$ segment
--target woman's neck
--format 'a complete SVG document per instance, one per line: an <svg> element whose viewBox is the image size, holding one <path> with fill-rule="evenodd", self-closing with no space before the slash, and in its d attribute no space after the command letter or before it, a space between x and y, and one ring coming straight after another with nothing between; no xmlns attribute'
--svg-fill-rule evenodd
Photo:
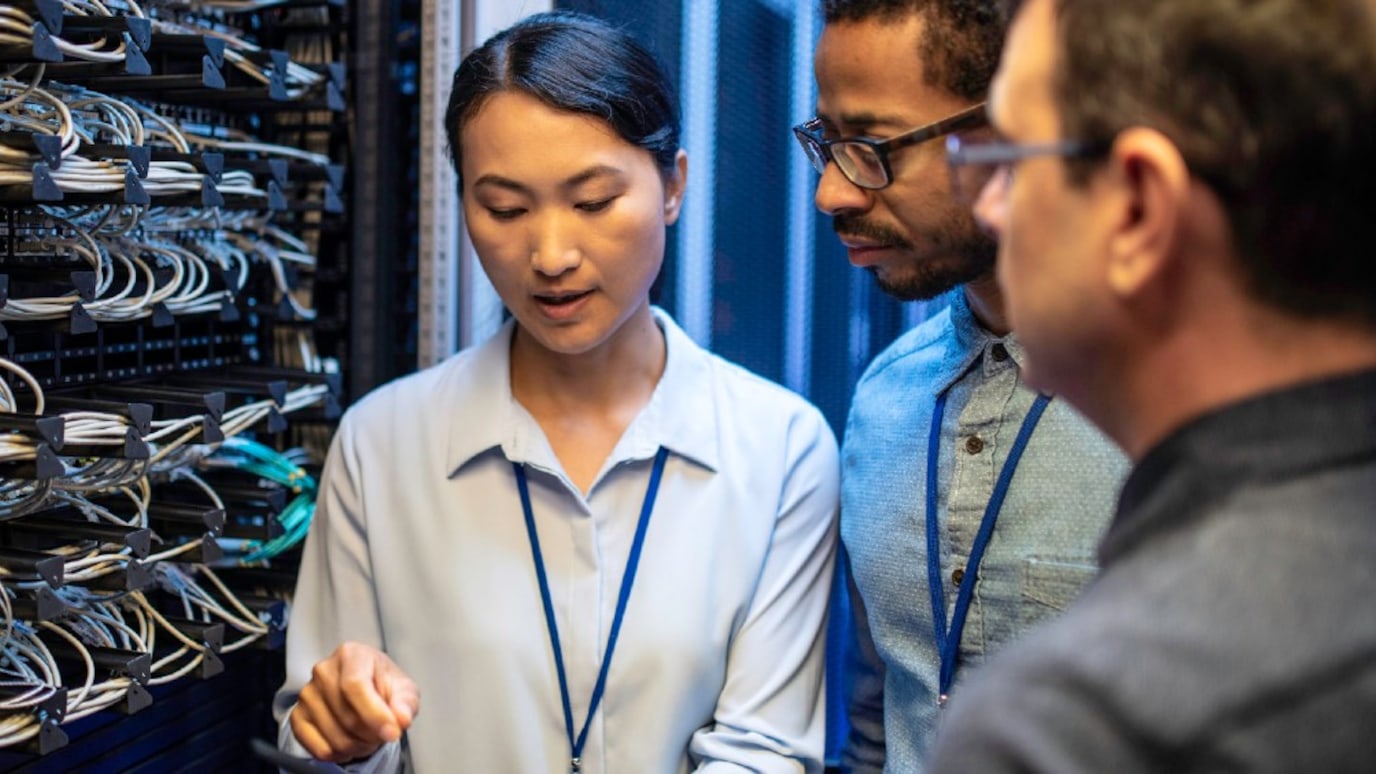
<svg viewBox="0 0 1376 774"><path fill-rule="evenodd" d="M513 338L511 354L511 385L513 396L534 417L573 483L586 493L599 470L627 428L651 398L666 366L667 350L664 338L647 304L600 345L590 351L576 354L556 353L542 346L518 326Z"/></svg>
<svg viewBox="0 0 1376 774"><path fill-rule="evenodd" d="M511 356L511 379L513 395L524 405L553 405L566 410L614 406L628 402L643 404L648 401L663 372L666 360L666 349L663 336L647 304L633 315L603 343L588 352L572 354L554 352L544 347L518 326L513 338Z"/></svg>

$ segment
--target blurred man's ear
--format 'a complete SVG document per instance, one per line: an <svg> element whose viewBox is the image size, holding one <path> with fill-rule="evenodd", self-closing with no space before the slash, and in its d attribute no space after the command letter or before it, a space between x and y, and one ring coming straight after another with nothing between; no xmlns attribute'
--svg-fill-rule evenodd
<svg viewBox="0 0 1376 774"><path fill-rule="evenodd" d="M1107 280L1112 291L1124 297L1136 295L1154 280L1159 278L1175 258L1191 207L1198 206L1194 199L1190 172L1181 154L1170 139L1154 129L1134 127L1120 133L1112 146L1108 162L1109 185L1119 186L1124 205L1111 240Z"/></svg>

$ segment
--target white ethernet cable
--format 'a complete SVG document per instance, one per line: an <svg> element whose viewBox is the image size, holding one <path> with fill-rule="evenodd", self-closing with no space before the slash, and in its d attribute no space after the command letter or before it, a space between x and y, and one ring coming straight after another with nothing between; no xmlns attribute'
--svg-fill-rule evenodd
<svg viewBox="0 0 1376 774"><path fill-rule="evenodd" d="M10 93L22 96L22 100L11 98L0 104L0 124L22 129L38 134L54 135L61 138L61 157L65 160L79 149L79 139L76 134L72 115L65 102L45 89L10 79L0 80L0 93Z"/></svg>
<svg viewBox="0 0 1376 774"><path fill-rule="evenodd" d="M58 35L50 33L49 38L65 57L87 61L104 62L123 62L127 58L125 42L122 36L116 36L113 44L108 36L103 36L93 43L79 44L68 41ZM23 10L9 6L0 6L0 43L23 46L33 45L35 20ZM64 2L64 10L76 15L97 16L111 16L107 9L104 13L91 13L74 3Z"/></svg>
<svg viewBox="0 0 1376 774"><path fill-rule="evenodd" d="M196 619L198 612L207 620L214 618L224 622L228 627L246 635L231 643L227 643L221 648L221 652L231 652L247 646L268 633L270 628L245 606L223 583L210 568L204 565L193 565L197 576L205 577L220 595L218 599L197 582L193 576L175 564L161 563L151 568L159 584L164 590L180 596L183 603L185 616Z"/></svg>
<svg viewBox="0 0 1376 774"><path fill-rule="evenodd" d="M225 42L225 60L255 80L265 84L270 83L270 78L264 69L246 58L241 52L262 52L260 47L229 31L203 25L184 19L179 22L157 19L151 19L154 31L172 34L191 34L217 38ZM303 96L312 88L325 80L325 76L290 60L283 77L289 99L298 99Z"/></svg>

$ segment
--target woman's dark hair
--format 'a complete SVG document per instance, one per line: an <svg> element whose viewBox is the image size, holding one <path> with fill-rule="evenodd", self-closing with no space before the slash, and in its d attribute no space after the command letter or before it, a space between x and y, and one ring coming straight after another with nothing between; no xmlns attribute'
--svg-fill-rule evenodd
<svg viewBox="0 0 1376 774"><path fill-rule="evenodd" d="M627 33L595 17L573 12L553 12L531 15L495 35L464 58L455 74L444 122L451 158L461 180L461 130L489 96L506 91L521 91L554 108L589 115L605 120L626 141L650 152L664 175L672 174L679 145L680 124L674 93L664 69L652 54Z"/></svg>

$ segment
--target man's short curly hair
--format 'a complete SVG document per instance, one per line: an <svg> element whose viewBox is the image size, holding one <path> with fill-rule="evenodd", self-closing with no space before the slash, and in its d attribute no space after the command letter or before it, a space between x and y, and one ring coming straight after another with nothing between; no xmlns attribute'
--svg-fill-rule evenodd
<svg viewBox="0 0 1376 774"><path fill-rule="evenodd" d="M825 23L869 21L900 22L913 15L921 15L926 23L923 37L917 52L927 82L953 95L973 101L984 99L997 66L1008 21L1006 0L822 0Z"/></svg>

